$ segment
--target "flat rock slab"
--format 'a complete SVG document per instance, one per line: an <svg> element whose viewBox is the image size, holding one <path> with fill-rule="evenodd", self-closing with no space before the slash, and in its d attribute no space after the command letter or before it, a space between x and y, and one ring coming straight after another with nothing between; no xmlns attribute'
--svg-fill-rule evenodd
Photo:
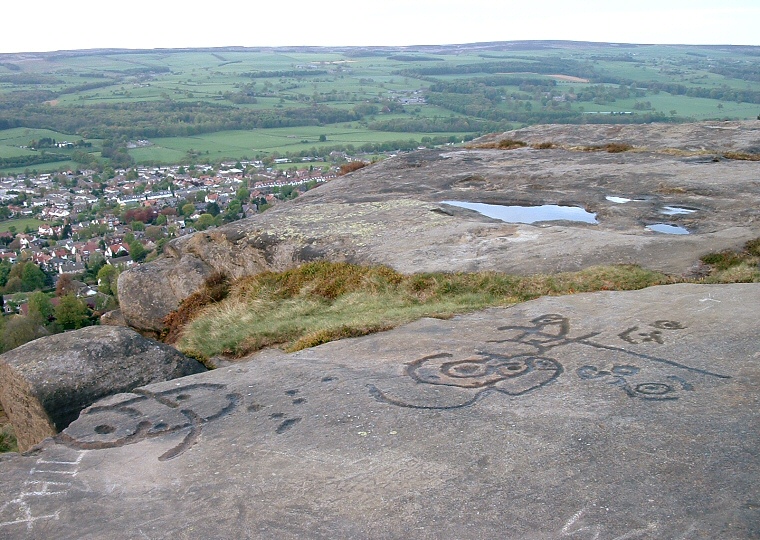
<svg viewBox="0 0 760 540"><path fill-rule="evenodd" d="M4 538L280 538L387 538L674 539L757 538L760 533L760 414L760 342L757 337L760 284L711 286L678 285L633 292L607 292L541 299L505 309L493 309L444 321L428 318L387 333L332 343L293 354L268 351L241 364L113 396L90 407L60 435L32 455L5 457L0 463L0 535Z"/></svg>

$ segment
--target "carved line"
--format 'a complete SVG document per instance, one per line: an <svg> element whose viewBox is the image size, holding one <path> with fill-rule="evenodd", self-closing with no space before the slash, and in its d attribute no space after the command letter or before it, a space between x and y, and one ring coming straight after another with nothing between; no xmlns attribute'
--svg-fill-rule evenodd
<svg viewBox="0 0 760 540"><path fill-rule="evenodd" d="M597 349L604 349L624 353L643 359L666 364L671 366L705 375L723 379L731 379L732 377L727 375L723 375L705 370L684 365L677 362L649 355L643 353L639 353L618 347L605 345L585 340L581 342Z"/></svg>
<svg viewBox="0 0 760 540"><path fill-rule="evenodd" d="M158 458L159 461L166 461L174 458L182 454L196 443L199 437L201 429L201 424L203 423L203 419L192 410L184 410L179 411L188 418L190 422L190 431L180 443L167 451Z"/></svg>
<svg viewBox="0 0 760 540"><path fill-rule="evenodd" d="M472 405L482 397L492 392L494 390L490 388L478 392L473 398L459 405L443 406L431 406L415 405L394 399L389 397L375 386L369 383L367 387L371 396L378 400L378 401L397 406L407 408L429 410L454 410Z"/></svg>

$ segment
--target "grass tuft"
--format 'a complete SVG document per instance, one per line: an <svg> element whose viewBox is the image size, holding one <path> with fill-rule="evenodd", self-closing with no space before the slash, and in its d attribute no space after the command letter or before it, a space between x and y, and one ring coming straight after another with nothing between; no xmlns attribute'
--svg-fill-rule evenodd
<svg viewBox="0 0 760 540"><path fill-rule="evenodd" d="M11 452L18 452L18 448L16 438L12 427L9 423L5 425L0 425L0 453Z"/></svg>
<svg viewBox="0 0 760 540"><path fill-rule="evenodd" d="M741 254L728 250L708 254L699 259L704 263L714 266L718 270L725 270L734 266L736 266L742 263L744 259Z"/></svg>
<svg viewBox="0 0 760 540"><path fill-rule="evenodd" d="M754 153L730 152L723 154L723 157L730 160L755 161L760 161L760 154Z"/></svg>
<svg viewBox="0 0 760 540"><path fill-rule="evenodd" d="M589 152L605 151L609 153L620 153L629 151L633 150L634 147L631 145L623 143L608 143L603 145L589 146L583 147L583 150Z"/></svg>
<svg viewBox="0 0 760 540"><path fill-rule="evenodd" d="M760 257L760 238L756 238L758 239L751 240L745 243L744 250L751 256Z"/></svg>
<svg viewBox="0 0 760 540"><path fill-rule="evenodd" d="M351 162L341 165L337 176L342 176L360 169L366 167L369 163L361 161L351 161Z"/></svg>
<svg viewBox="0 0 760 540"><path fill-rule="evenodd" d="M531 145L532 148L537 149L552 149L557 147L556 143L546 141L548 142L535 143Z"/></svg>
<svg viewBox="0 0 760 540"><path fill-rule="evenodd" d="M523 141L512 139L502 139L497 141L481 143L476 145L466 146L466 148L487 149L495 149L508 150L526 147L527 143Z"/></svg>

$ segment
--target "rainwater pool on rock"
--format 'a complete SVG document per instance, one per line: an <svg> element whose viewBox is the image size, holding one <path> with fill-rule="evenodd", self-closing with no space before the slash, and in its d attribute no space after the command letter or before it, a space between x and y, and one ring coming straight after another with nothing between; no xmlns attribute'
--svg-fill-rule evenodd
<svg viewBox="0 0 760 540"><path fill-rule="evenodd" d="M441 201L445 204L473 210L489 217L511 223L517 223L530 224L545 221L557 221L562 220L596 224L596 214L587 211L581 207L552 205L529 206L515 205L501 205L455 201Z"/></svg>
<svg viewBox="0 0 760 540"><path fill-rule="evenodd" d="M658 224L648 225L646 228L655 232L667 234L685 235L690 234L688 230L683 227L667 224L660 223Z"/></svg>
<svg viewBox="0 0 760 540"><path fill-rule="evenodd" d="M694 213L698 210L690 208L675 206L665 206L660 212L661 214L668 215L686 215Z"/></svg>
<svg viewBox="0 0 760 540"><path fill-rule="evenodd" d="M632 199L616 196L606 196L605 199L611 202L618 204L624 204L628 202L631 202Z"/></svg>

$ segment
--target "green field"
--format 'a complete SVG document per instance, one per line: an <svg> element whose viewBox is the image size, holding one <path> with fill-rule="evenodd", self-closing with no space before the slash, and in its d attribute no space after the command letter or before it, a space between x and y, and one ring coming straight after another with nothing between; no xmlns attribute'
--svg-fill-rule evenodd
<svg viewBox="0 0 760 540"><path fill-rule="evenodd" d="M130 149L128 161L172 163L190 159L242 158L271 154L298 153L321 148L449 136L457 139L539 123L581 123L589 120L589 113L631 111L636 114L603 118L610 122L689 121L711 119L755 119L760 111L760 47L619 45L562 42L504 43L488 47L444 46L436 50L408 48L322 49L223 49L171 51L85 51L68 54L1 55L0 78L0 160L34 154L22 146L42 137L73 141L84 139L94 144L88 151L105 165L99 154L103 140L125 149L129 141L148 139L153 146ZM0 162L0 173L77 167L71 161L12 168Z"/></svg>
<svg viewBox="0 0 760 540"><path fill-rule="evenodd" d="M16 232L24 232L27 227L36 232L39 226L44 224L45 222L32 218L19 218L0 222L0 232L8 232L12 227L15 228Z"/></svg>
<svg viewBox="0 0 760 540"><path fill-rule="evenodd" d="M321 155L320 148L351 145L357 148L366 143L380 143L390 141L413 139L418 142L430 135L426 133L401 133L372 131L358 126L337 128L332 126L328 128L306 126L297 128L256 130L252 131L228 131L190 137L163 138L152 140L153 146L129 150L137 161L155 161L178 162L184 159L190 151L198 152L212 160L223 158L228 159L259 158L274 154L300 153L314 149ZM434 135L443 137L462 136L457 133L438 133ZM320 135L326 135L326 141L320 142Z"/></svg>

